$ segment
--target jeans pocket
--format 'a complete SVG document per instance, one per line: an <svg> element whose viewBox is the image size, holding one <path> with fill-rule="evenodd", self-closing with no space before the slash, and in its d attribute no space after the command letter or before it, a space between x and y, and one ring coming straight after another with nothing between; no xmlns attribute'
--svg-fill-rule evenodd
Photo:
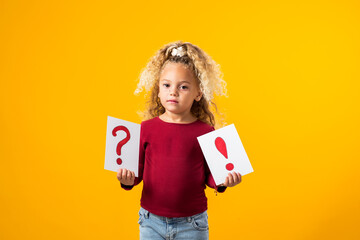
<svg viewBox="0 0 360 240"><path fill-rule="evenodd" d="M140 209L139 211L139 215L138 224L140 224L141 225L144 219L145 215L144 211L142 210L144 209Z"/></svg>
<svg viewBox="0 0 360 240"><path fill-rule="evenodd" d="M192 220L192 225L196 230L201 231L205 231L209 230L208 221L208 217L206 212L203 213L195 216L194 216Z"/></svg>

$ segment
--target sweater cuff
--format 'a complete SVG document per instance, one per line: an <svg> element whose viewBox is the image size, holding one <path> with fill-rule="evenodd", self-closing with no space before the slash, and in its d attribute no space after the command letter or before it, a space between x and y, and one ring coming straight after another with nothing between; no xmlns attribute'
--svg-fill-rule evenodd
<svg viewBox="0 0 360 240"><path fill-rule="evenodd" d="M121 183L121 187L126 190L130 190L135 186L133 185L125 185Z"/></svg>
<svg viewBox="0 0 360 240"><path fill-rule="evenodd" d="M217 186L217 190L219 193L223 193L227 188L226 186L219 186L218 188Z"/></svg>

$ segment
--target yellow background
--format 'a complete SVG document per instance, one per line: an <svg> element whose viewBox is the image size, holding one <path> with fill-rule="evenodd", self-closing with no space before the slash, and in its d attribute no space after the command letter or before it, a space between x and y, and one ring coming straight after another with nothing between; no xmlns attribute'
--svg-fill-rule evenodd
<svg viewBox="0 0 360 240"><path fill-rule="evenodd" d="M140 71L155 52L166 43L178 40L190 41L203 49L221 65L228 88L229 98L219 98L219 107L227 116L227 124L235 123L255 172L245 176L241 184L217 196L208 188L210 239L340 239L360 239L360 180L359 176L360 98L359 70L360 56L360 5L358 1L134 1L8 1L0 1L0 137L0 239L138 239L138 215L141 185L128 193L120 188L115 173L104 169L106 122L108 115L137 123L141 121L136 112L143 107L144 98L133 95Z"/></svg>

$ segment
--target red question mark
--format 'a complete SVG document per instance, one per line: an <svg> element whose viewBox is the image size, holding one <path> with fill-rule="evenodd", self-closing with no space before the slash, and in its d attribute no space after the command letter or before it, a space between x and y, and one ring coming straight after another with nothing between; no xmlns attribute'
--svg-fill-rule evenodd
<svg viewBox="0 0 360 240"><path fill-rule="evenodd" d="M222 153L227 160L228 158L226 144L224 140L220 137L217 137L215 140L215 144L217 149ZM234 165L232 163L228 163L226 166L226 168L229 172L230 171L234 169Z"/></svg>
<svg viewBox="0 0 360 240"><path fill-rule="evenodd" d="M112 134L115 138L117 135L117 133L115 132L122 130L123 132L124 130L127 135L124 139L117 144L117 148L116 151L119 156L120 156L121 154L121 150L122 146L126 144L130 139L130 133L128 129L124 126L118 126L114 128L112 132ZM122 159L121 161L120 157L118 158L117 159L117 164L120 165L122 164Z"/></svg>

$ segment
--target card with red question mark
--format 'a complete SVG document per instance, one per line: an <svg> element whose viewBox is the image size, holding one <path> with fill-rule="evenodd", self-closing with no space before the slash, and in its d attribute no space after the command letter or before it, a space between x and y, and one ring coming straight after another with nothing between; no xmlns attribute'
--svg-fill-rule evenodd
<svg viewBox="0 0 360 240"><path fill-rule="evenodd" d="M112 171L117 172L119 168L124 168L129 170L134 171L136 177L138 177L139 152L140 136L140 124L138 124L108 116L107 121L106 145L105 156L105 169Z"/></svg>
<svg viewBox="0 0 360 240"><path fill-rule="evenodd" d="M253 169L246 153L244 147L233 123L227 126L200 136L197 138L210 170L214 178L216 184L219 185L225 182L226 177L229 172L239 172L242 176L247 174L253 172Z"/></svg>

